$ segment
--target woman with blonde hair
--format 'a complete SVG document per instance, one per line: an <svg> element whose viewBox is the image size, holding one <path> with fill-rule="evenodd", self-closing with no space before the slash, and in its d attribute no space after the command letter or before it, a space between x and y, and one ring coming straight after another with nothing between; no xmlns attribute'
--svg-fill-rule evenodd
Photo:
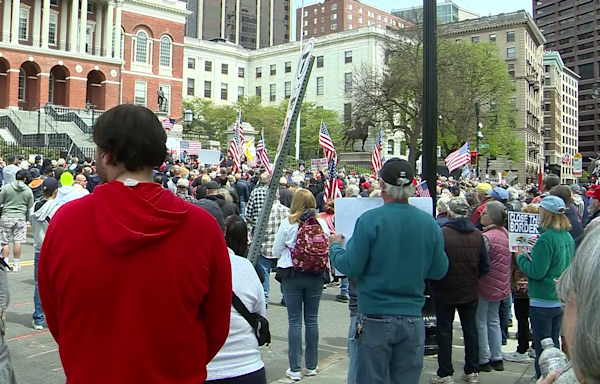
<svg viewBox="0 0 600 384"><path fill-rule="evenodd" d="M535 365L537 377L542 376L538 361L542 350L541 341L546 338L552 338L556 347L559 348L559 341L560 329L563 313L562 303L558 299L554 281L561 276L571 262L575 247L574 241L570 234L571 224L565 215L566 209L564 201L556 196L545 196L539 206L540 215L539 236L530 256L526 251L521 251L517 258L518 265L521 270L528 278L528 295L530 299L530 317L536 354Z"/></svg>
<svg viewBox="0 0 600 384"><path fill-rule="evenodd" d="M306 367L308 376L313 376L317 374L319 332L318 327L318 310L324 283L329 281L328 272L316 273L302 272L294 269L292 257L292 252L295 248L300 224L315 216L327 239L331 235L327 223L316 213L316 199L308 189L299 188L295 193L291 203L290 216L281 223L273 248L273 255L279 258L276 279L282 284L288 315L288 357L290 366L285 375L294 381L302 380L302 368L301 364L302 352L302 318L304 318L306 347L305 352Z"/></svg>

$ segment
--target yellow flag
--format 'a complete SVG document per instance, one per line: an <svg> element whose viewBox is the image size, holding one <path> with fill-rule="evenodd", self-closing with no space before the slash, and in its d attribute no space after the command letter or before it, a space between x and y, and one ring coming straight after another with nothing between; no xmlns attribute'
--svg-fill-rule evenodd
<svg viewBox="0 0 600 384"><path fill-rule="evenodd" d="M245 156L249 163L252 163L253 161L253 155L251 149L254 145L253 144L254 139L251 139L249 142L245 143L244 148L245 146Z"/></svg>

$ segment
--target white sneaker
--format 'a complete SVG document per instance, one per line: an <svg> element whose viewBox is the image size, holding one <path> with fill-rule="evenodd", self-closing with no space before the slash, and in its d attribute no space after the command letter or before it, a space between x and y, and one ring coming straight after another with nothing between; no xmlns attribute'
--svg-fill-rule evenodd
<svg viewBox="0 0 600 384"><path fill-rule="evenodd" d="M510 362L529 364L531 361L529 356L527 352L523 354L516 352L508 353L503 353L503 359Z"/></svg>
<svg viewBox="0 0 600 384"><path fill-rule="evenodd" d="M312 377L312 376L316 376L318 373L318 366L313 370L311 370L307 369L307 376Z"/></svg>
<svg viewBox="0 0 600 384"><path fill-rule="evenodd" d="M300 381L302 378L302 373L300 372L294 372L290 370L292 369L287 369L286 374L286 376L292 380L293 381Z"/></svg>
<svg viewBox="0 0 600 384"><path fill-rule="evenodd" d="M463 374L462 376L462 380L466 381L467 383L474 384L478 384L479 382L479 373L472 373L468 375L467 374Z"/></svg>
<svg viewBox="0 0 600 384"><path fill-rule="evenodd" d="M16 273L18 273L21 269L20 265L16 264L18 265L13 265L13 267L12 271Z"/></svg>
<svg viewBox="0 0 600 384"><path fill-rule="evenodd" d="M528 353L531 358L535 359L536 355L536 352L534 348L530 347L528 350Z"/></svg>
<svg viewBox="0 0 600 384"><path fill-rule="evenodd" d="M34 330L39 331L41 331L45 328L41 325L38 325L34 322L36 321L32 321L32 326Z"/></svg>
<svg viewBox="0 0 600 384"><path fill-rule="evenodd" d="M429 380L430 383L433 384L454 384L454 381L452 376L440 377L436 375L437 376L432 376Z"/></svg>

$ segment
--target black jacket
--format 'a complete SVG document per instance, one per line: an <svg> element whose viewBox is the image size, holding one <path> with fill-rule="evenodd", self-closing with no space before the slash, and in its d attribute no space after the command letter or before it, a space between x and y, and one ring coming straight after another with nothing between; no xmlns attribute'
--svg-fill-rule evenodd
<svg viewBox="0 0 600 384"><path fill-rule="evenodd" d="M235 204L226 202L222 195L212 195L205 198L215 202L218 204L222 211L225 220L232 215L239 215L240 211L239 207Z"/></svg>
<svg viewBox="0 0 600 384"><path fill-rule="evenodd" d="M291 203L293 196L293 194L290 189L289 189L285 187L280 187L279 190L280 199L280 203L289 208L291 207Z"/></svg>
<svg viewBox="0 0 600 384"><path fill-rule="evenodd" d="M583 238L584 232L582 223L579 220L578 214L571 209L567 209L564 215L568 218L572 228L571 227L570 233L577 247Z"/></svg>

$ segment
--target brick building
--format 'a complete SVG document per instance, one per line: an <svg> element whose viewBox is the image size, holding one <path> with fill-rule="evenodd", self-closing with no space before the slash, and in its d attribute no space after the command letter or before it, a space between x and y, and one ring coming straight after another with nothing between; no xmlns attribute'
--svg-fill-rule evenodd
<svg viewBox="0 0 600 384"><path fill-rule="evenodd" d="M168 101L166 108L178 118L181 114L183 63L183 48L186 17L189 13L184 2L172 0L112 0L106 1L70 0L0 0L0 108L34 110L49 103L72 108L85 108L88 103L101 111L122 103L135 103L158 111L157 92L161 86Z"/></svg>

